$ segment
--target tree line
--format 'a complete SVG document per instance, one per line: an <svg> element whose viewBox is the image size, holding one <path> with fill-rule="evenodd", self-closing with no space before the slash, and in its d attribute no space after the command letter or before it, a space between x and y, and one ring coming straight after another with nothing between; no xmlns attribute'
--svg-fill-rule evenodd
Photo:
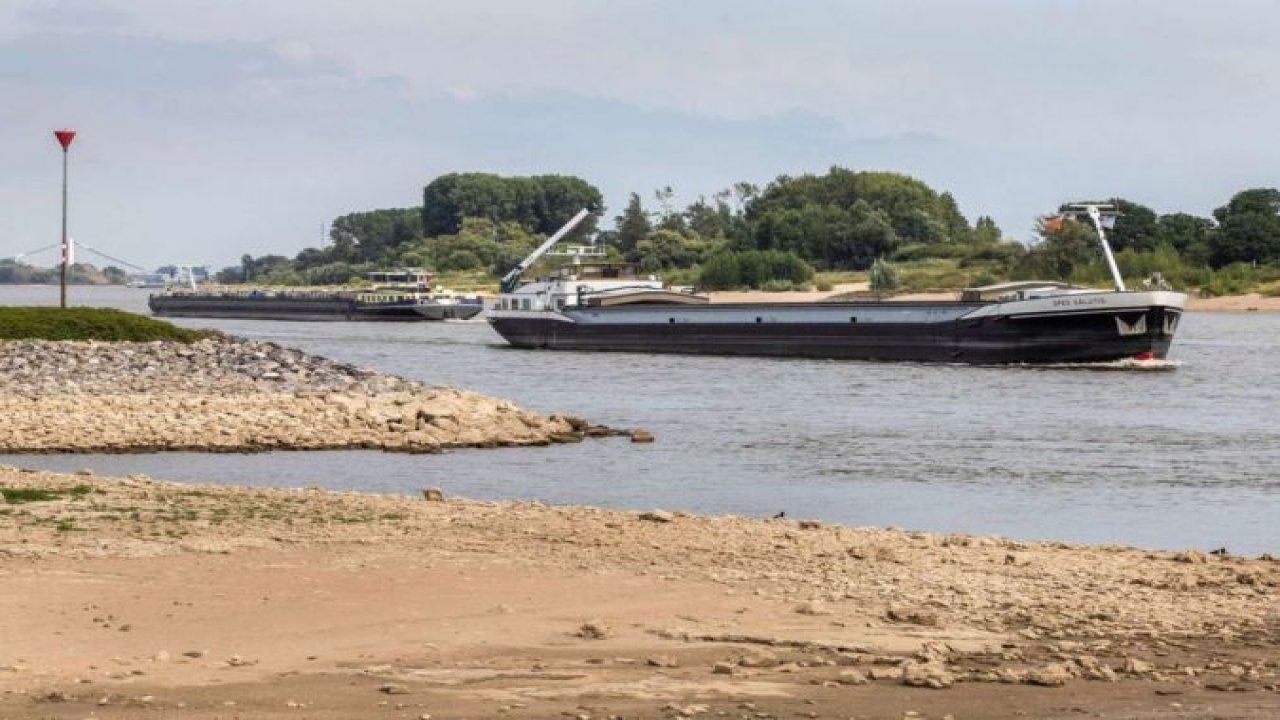
<svg viewBox="0 0 1280 720"><path fill-rule="evenodd" d="M1106 278L1092 227L1076 222L1042 224L1031 246L1007 238L990 216L968 220L953 197L905 174L832 168L824 174L783 175L762 187L742 181L716 194L680 206L671 187L659 188L647 199L633 192L609 229L598 229L605 210L600 190L581 178L558 175L507 177L482 173L447 174L424 186L422 206L349 213L331 222L328 246L306 249L294 256L243 257L240 265L219 272L219 281L324 284L347 282L372 269L411 264L435 271L501 275L584 206L592 215L572 236L579 242L594 237L614 259L632 262L671 281L705 287L793 287L811 284L815 272L866 272L875 264L939 264L955 269L950 281L961 284L1031 277L1091 282ZM1176 284L1210 286L1220 273L1256 276L1280 262L1280 190L1260 188L1241 191L1206 218L1180 212L1163 215L1125 198L1111 198L1121 213L1110 236L1123 272L1131 276L1160 272Z"/></svg>

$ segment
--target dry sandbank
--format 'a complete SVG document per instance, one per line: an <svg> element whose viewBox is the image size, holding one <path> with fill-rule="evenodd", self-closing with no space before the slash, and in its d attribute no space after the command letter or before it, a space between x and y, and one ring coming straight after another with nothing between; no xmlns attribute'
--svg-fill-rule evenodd
<svg viewBox="0 0 1280 720"><path fill-rule="evenodd" d="M1080 712L1120 717L1275 717L1280 565L1268 558L1030 542L790 521L476 501L168 483L149 479L62 475L0 468L0 487L59 490L59 497L0 508L0 717L562 717L900 717L910 709L927 718L1078 717Z"/></svg>

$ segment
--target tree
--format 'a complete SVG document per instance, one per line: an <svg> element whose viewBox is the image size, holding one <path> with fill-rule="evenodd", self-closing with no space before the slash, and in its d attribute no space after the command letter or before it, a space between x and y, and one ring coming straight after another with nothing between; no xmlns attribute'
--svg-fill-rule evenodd
<svg viewBox="0 0 1280 720"><path fill-rule="evenodd" d="M1156 214L1151 208L1120 198L1116 198L1111 201L1116 205L1119 214L1112 229L1108 233L1108 240L1113 249L1117 251L1128 249L1147 251L1154 249L1160 242L1158 219Z"/></svg>
<svg viewBox="0 0 1280 720"><path fill-rule="evenodd" d="M1215 230L1215 226L1212 220L1184 213L1173 213L1161 216L1158 220L1158 234L1160 242L1168 245L1191 261L1198 265L1208 265L1210 249L1210 239Z"/></svg>
<svg viewBox="0 0 1280 720"><path fill-rule="evenodd" d="M735 246L787 250L827 268L867 269L877 256L888 255L906 242L927 245L969 241L973 231L950 195L937 193L922 182L902 174L882 172L858 172L833 166L826 175L780 176L746 205L745 217L750 230L743 239L735 233Z"/></svg>
<svg viewBox="0 0 1280 720"><path fill-rule="evenodd" d="M973 241L978 244L982 245L995 244L1000 242L1003 238L1002 232L993 219L988 216L981 216L975 221L973 233Z"/></svg>
<svg viewBox="0 0 1280 720"><path fill-rule="evenodd" d="M323 256L323 261L330 262L337 260L379 261L388 253L422 235L421 225L422 215L417 208L395 208L351 213L337 218L330 224L330 238L335 249L343 248L343 253ZM349 247L351 257L343 257Z"/></svg>
<svg viewBox="0 0 1280 720"><path fill-rule="evenodd" d="M1280 259L1280 190L1272 188L1256 188L1237 193L1227 205L1216 209L1213 214L1219 223L1219 230L1210 236L1210 261L1215 268L1235 262L1264 262Z"/></svg>
<svg viewBox="0 0 1280 720"><path fill-rule="evenodd" d="M1060 225L1041 228L1042 240L1019 260L1011 274L1017 279L1069 280L1075 268L1097 261L1099 253L1096 231L1085 223L1069 220Z"/></svg>
<svg viewBox="0 0 1280 720"><path fill-rule="evenodd" d="M428 236L451 235L460 231L465 217L486 218L496 223L518 222L532 232L550 235L584 207L594 216L574 232L583 235L594 230L595 219L604 210L603 197L597 188L577 177L556 175L521 177L505 177L484 173L453 174L439 176L424 188L421 212L422 232Z"/></svg>
<svg viewBox="0 0 1280 720"><path fill-rule="evenodd" d="M671 268L689 267L699 262L705 245L699 237L690 237L670 229L660 228L652 232L638 243L634 252L627 257L638 263L640 269L646 272L656 272Z"/></svg>
<svg viewBox="0 0 1280 720"><path fill-rule="evenodd" d="M617 229L616 234L617 247L625 254L635 250L640 241L649 236L653 229L647 213L643 209L639 196L635 193L631 193L627 206L623 213L615 219Z"/></svg>

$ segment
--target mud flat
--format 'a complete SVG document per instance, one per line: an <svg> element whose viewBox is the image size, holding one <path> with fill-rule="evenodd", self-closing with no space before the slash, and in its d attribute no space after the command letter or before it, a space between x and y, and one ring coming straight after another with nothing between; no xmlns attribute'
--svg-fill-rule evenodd
<svg viewBox="0 0 1280 720"><path fill-rule="evenodd" d="M589 430L583 421L525 411L505 400L448 387L427 385L336 362L270 343L219 338L189 344L174 342L127 343L0 341L0 452L134 452L164 450L250 451L277 449L375 448L414 452L436 452L443 448L530 445L575 441Z"/></svg>
<svg viewBox="0 0 1280 720"><path fill-rule="evenodd" d="M0 718L355 718L585 717L880 718L1277 717L1280 647L1280 562L1195 551L1169 552L839 526L804 520L697 516L675 511L628 512L527 502L469 502L434 490L417 497L167 483L140 476L115 478L0 468Z"/></svg>

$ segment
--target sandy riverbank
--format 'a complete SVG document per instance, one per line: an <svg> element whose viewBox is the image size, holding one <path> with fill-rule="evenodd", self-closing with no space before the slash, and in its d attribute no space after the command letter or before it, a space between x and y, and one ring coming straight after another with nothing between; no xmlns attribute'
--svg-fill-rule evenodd
<svg viewBox="0 0 1280 720"><path fill-rule="evenodd" d="M590 508L293 490L256 489L31 472L0 468L0 487L22 502L0 506L0 718L388 718L567 717L902 718L1086 717L1269 718L1277 715L1280 563L1270 560L844 527L811 522L610 511ZM22 488L56 493L40 497L12 492Z"/></svg>
<svg viewBox="0 0 1280 720"><path fill-rule="evenodd" d="M708 293L713 303L773 302L820 302L837 295L853 292L867 291L867 283L836 285L831 291L789 292L729 291ZM1269 297L1254 293L1208 298L1190 295L1186 307L1187 311L1222 312L1280 312L1280 297ZM915 293L895 295L885 301L940 300L955 300L958 296L958 292L937 292L933 293Z"/></svg>

